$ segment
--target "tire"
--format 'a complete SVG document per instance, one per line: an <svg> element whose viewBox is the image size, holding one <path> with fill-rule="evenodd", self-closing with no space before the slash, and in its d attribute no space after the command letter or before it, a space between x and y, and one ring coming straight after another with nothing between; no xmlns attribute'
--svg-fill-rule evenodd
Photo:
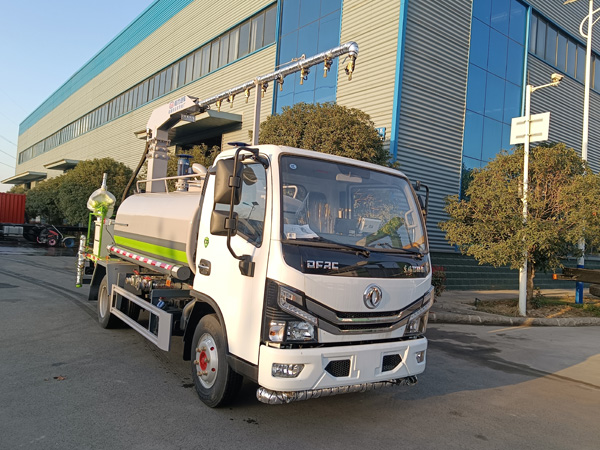
<svg viewBox="0 0 600 450"><path fill-rule="evenodd" d="M141 311L141 307L138 305L130 301L127 301L128 305L127 312L127 314L132 320L137 321L139 317Z"/></svg>
<svg viewBox="0 0 600 450"><path fill-rule="evenodd" d="M208 407L219 407L230 403L239 391L242 383L243 377L232 370L226 360L227 352L227 345L223 329L216 316L212 314L203 317L197 325L192 342L191 368L192 376L199 397Z"/></svg>
<svg viewBox="0 0 600 450"><path fill-rule="evenodd" d="M102 328L109 329L118 327L122 322L117 317L110 313L111 300L109 295L108 286L108 279L105 275L99 286L97 306L98 322Z"/></svg>

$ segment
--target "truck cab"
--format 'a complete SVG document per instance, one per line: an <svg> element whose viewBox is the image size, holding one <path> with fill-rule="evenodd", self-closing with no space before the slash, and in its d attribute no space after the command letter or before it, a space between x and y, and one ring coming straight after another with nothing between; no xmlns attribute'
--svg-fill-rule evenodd
<svg viewBox="0 0 600 450"><path fill-rule="evenodd" d="M421 203L407 178L397 170L346 158L282 146L262 145L223 152L209 171L203 186L195 258L196 272L190 292L193 306L186 308L182 322L186 328L184 337L198 393L205 402L216 405L235 394L243 374L260 384L256 396L265 403L283 403L307 398L368 389L390 383L414 382L416 375L424 371L427 340L423 337L433 296L429 253Z"/></svg>

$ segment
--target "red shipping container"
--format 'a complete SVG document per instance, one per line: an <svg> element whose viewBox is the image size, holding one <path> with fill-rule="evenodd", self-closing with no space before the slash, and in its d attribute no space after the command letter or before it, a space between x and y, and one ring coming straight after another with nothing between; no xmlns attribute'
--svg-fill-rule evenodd
<svg viewBox="0 0 600 450"><path fill-rule="evenodd" d="M25 220L25 208L26 194L0 193L0 223L22 224Z"/></svg>

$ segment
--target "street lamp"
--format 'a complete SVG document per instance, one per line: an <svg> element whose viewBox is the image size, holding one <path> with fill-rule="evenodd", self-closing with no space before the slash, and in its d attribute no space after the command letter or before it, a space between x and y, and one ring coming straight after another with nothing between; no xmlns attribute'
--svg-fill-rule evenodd
<svg viewBox="0 0 600 450"><path fill-rule="evenodd" d="M557 86L563 78L563 75L554 72L551 76L551 83L539 86L526 85L525 116L525 129L524 152L523 183L522 195L523 209L523 224L525 225L527 221L528 209L527 197L528 191L528 177L529 151L531 136L530 130L531 118L531 113L530 109L531 101L531 94L537 90L552 86ZM524 245L524 261L519 271L519 314L526 317L527 283L527 275L528 253L527 247Z"/></svg>
<svg viewBox="0 0 600 450"><path fill-rule="evenodd" d="M589 111L591 64L592 32L592 28L598 19L594 21L593 17L596 12L600 11L600 8L594 12L593 0L589 0L589 14L581 21L579 31L581 36L587 39L586 48L585 78L584 85L584 107L583 116L582 139L582 147L581 156L583 161L587 161L588 140L589 132ZM576 303L583 304L583 282L576 282ZM583 238L579 242L579 248L581 252L581 256L578 260L578 267L583 269L585 260L584 254L585 250L585 242ZM587 20L587 35L583 30L584 25ZM564 5L574 2L578 0L566 0Z"/></svg>

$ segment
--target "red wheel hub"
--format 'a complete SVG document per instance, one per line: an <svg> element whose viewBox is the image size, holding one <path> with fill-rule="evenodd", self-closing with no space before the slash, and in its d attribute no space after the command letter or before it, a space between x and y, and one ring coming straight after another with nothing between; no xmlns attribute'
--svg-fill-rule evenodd
<svg viewBox="0 0 600 450"><path fill-rule="evenodd" d="M202 371L206 371L208 364L206 360L207 358L206 352L204 351L203 350L200 354L199 359L199 365Z"/></svg>

